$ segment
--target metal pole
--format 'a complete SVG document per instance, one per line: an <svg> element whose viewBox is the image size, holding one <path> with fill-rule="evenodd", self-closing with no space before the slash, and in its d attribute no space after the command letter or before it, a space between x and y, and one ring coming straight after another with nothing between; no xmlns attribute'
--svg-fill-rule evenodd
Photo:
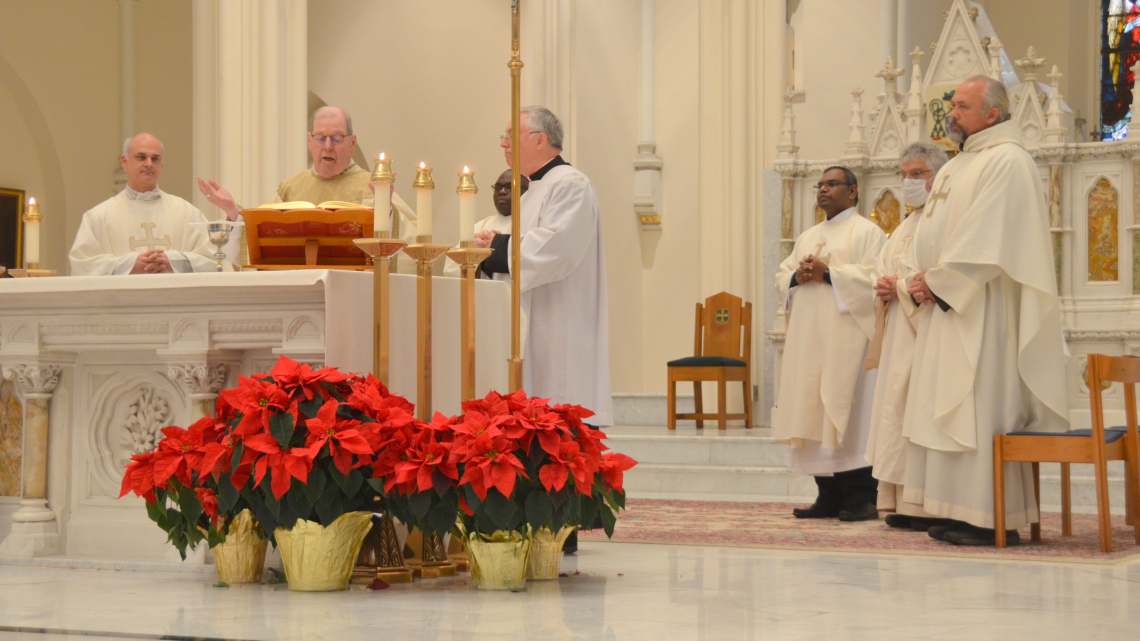
<svg viewBox="0 0 1140 641"><path fill-rule="evenodd" d="M509 364L509 392L515 392L522 388L523 361L521 351L521 335L520 246L521 226L520 222L521 210L520 206L521 190L521 157L520 153L521 129L521 71L523 64L520 58L520 13L519 8L520 0L512 0L512 55L508 65L511 74L512 92L512 131L511 138L512 150L511 165L512 169L511 190L512 231L511 248L512 316L512 354Z"/></svg>

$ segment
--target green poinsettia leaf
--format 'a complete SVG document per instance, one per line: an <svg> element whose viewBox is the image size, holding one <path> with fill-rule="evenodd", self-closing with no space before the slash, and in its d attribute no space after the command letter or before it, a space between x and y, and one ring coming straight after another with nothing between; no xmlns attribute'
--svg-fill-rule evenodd
<svg viewBox="0 0 1140 641"><path fill-rule="evenodd" d="M344 487L344 491L346 496L351 498L356 496L364 484L364 477L359 469L352 469L346 479L346 484Z"/></svg>
<svg viewBox="0 0 1140 641"><path fill-rule="evenodd" d="M414 520L413 524L417 525L424 521L431 507L431 494L426 492L418 492L408 496L408 505Z"/></svg>
<svg viewBox="0 0 1140 641"><path fill-rule="evenodd" d="M598 513L600 514L604 530L608 538L612 538L616 524L617 518L614 512L606 505L602 505Z"/></svg>
<svg viewBox="0 0 1140 641"><path fill-rule="evenodd" d="M322 395L316 394L313 399L309 399L298 404L298 407L301 413L307 418L315 418L320 409L323 405L325 401Z"/></svg>
<svg viewBox="0 0 1140 641"><path fill-rule="evenodd" d="M310 504L316 504L323 494L328 484L328 475L323 469L314 466L308 475L307 482L304 486L304 491L306 494Z"/></svg>
<svg viewBox="0 0 1140 641"><path fill-rule="evenodd" d="M453 501L441 501L429 511L426 521L427 529L442 536L450 531L455 526L458 507Z"/></svg>
<svg viewBox="0 0 1140 641"><path fill-rule="evenodd" d="M525 504L526 520L529 525L536 530L546 525L553 515L554 511L554 506L548 494L542 491L533 491L526 497Z"/></svg>
<svg viewBox="0 0 1140 641"><path fill-rule="evenodd" d="M224 514L231 514L240 496L237 488L233 487L231 480L231 473L228 472L221 475L218 482L217 496L219 505L219 513Z"/></svg>
<svg viewBox="0 0 1140 641"><path fill-rule="evenodd" d="M518 507L494 487L488 491L484 504L487 514L499 529L506 530L516 529L512 525L522 518L516 520L516 512L518 512Z"/></svg>
<svg viewBox="0 0 1140 641"><path fill-rule="evenodd" d="M282 449L288 448L294 432L295 427L293 414L286 412L279 414L273 414L269 420L269 427L271 435L274 437Z"/></svg>

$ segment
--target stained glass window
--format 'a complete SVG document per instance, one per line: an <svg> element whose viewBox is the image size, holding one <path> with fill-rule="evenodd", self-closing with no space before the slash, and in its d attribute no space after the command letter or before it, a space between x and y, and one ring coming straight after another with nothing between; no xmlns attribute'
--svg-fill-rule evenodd
<svg viewBox="0 0 1140 641"><path fill-rule="evenodd" d="M1103 0L1102 20L1101 77L1102 86L1101 101L1101 132L1103 140L1120 140L1127 135L1134 80L1131 68L1140 58L1140 0Z"/></svg>

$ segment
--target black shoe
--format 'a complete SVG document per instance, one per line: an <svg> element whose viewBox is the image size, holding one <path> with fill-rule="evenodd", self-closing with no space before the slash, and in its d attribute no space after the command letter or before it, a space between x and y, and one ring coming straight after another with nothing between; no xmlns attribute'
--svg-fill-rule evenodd
<svg viewBox="0 0 1140 641"><path fill-rule="evenodd" d="M840 521L851 522L874 520L879 519L879 514L875 504L868 502L859 507L841 510L837 516Z"/></svg>
<svg viewBox="0 0 1140 641"><path fill-rule="evenodd" d="M947 523L940 525L933 525L928 528L927 532L930 537L936 540L942 541L946 540L946 535L951 531L973 527L966 523L949 519Z"/></svg>
<svg viewBox="0 0 1140 641"><path fill-rule="evenodd" d="M995 530L970 526L968 529L959 529L948 532L944 540L955 545L966 546L996 546L996 535ZM1017 530L1007 530L1007 547L1019 546L1020 542L1020 537Z"/></svg>
<svg viewBox="0 0 1140 641"><path fill-rule="evenodd" d="M937 526L950 525L954 521L947 519L912 517L911 520L911 528L918 532L927 532L932 527Z"/></svg>
<svg viewBox="0 0 1140 641"><path fill-rule="evenodd" d="M564 542L562 550L564 555L574 554L578 551L578 542L577 531L574 531L568 536Z"/></svg>
<svg viewBox="0 0 1140 641"><path fill-rule="evenodd" d="M912 528L914 519L910 516L894 513L886 515L885 520L886 525L893 528L908 529Z"/></svg>
<svg viewBox="0 0 1140 641"><path fill-rule="evenodd" d="M807 508L793 508L793 514L796 518L805 519L813 519L834 518L838 516L840 512L839 508L830 509L820 505L819 503L816 503Z"/></svg>

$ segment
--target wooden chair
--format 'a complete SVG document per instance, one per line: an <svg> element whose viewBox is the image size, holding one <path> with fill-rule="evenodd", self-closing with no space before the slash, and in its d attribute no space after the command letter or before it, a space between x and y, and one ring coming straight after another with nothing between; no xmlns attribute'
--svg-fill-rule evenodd
<svg viewBox="0 0 1140 641"><path fill-rule="evenodd" d="M716 419L720 430L727 429L726 421L744 419L746 429L753 426L751 367L752 305L733 295L722 292L696 304L695 356L668 361L668 429L675 429L677 419L695 419L698 428L703 428L705 419ZM695 414L678 414L676 410L676 385L678 381L693 381L695 393ZM727 414L727 385L729 381L742 383L745 412L741 414ZM716 414L703 414L702 381L716 381L718 386L718 410Z"/></svg>
<svg viewBox="0 0 1140 641"><path fill-rule="evenodd" d="M1061 464L1062 534L1071 537L1070 463L1091 463L1095 470L1099 535L1102 552L1112 552L1111 522L1106 461L1119 460L1125 461L1125 485L1126 521L1133 526L1135 541L1140 545L1140 466L1135 387L1140 381L1140 358L1131 356L1115 357L1097 354L1088 354L1088 387L1090 391L1092 428L1061 433L1021 432L994 436L994 497L996 544L999 548L1006 546L1004 483L1004 462L1032 462L1035 496L1040 507L1039 462L1057 462ZM1105 428L1102 401L1102 382L1123 382L1127 425L1123 427ZM1031 525L1031 540L1040 540L1040 523Z"/></svg>
<svg viewBox="0 0 1140 641"><path fill-rule="evenodd" d="M308 208L283 211L269 208L243 210L242 214L245 224L249 262L244 268L260 270L301 269L335 269L364 270L370 268L371 261L352 241L357 238L371 238L373 234L373 208L341 209L333 212L322 208Z"/></svg>

